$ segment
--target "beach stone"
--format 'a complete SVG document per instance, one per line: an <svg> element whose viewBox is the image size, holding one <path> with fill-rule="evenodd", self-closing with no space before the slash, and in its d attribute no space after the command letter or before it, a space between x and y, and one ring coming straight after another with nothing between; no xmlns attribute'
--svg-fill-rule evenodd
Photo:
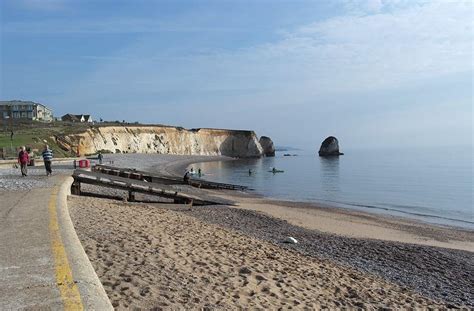
<svg viewBox="0 0 474 311"><path fill-rule="evenodd" d="M269 137L265 136L261 136L259 140L259 142L263 150L263 155L268 157L272 157L275 156L275 149L273 141Z"/></svg>
<svg viewBox="0 0 474 311"><path fill-rule="evenodd" d="M297 244L298 242L295 238L291 237L287 237L284 241L286 243L293 244Z"/></svg>
<svg viewBox="0 0 474 311"><path fill-rule="evenodd" d="M239 274L251 274L251 270L250 269L246 267L243 267L239 269Z"/></svg>
<svg viewBox="0 0 474 311"><path fill-rule="evenodd" d="M333 136L329 136L323 141L319 150L319 156L337 156L342 155L344 154L339 151L339 145L338 140L337 138Z"/></svg>

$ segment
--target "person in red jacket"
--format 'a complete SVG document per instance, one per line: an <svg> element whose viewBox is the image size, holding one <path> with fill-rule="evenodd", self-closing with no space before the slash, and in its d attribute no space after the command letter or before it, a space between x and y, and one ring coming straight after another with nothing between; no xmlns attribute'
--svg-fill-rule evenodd
<svg viewBox="0 0 474 311"><path fill-rule="evenodd" d="M24 146L22 146L20 151L18 155L18 161L20 165L21 169L22 177L27 176L27 166L30 160L29 157L29 155Z"/></svg>

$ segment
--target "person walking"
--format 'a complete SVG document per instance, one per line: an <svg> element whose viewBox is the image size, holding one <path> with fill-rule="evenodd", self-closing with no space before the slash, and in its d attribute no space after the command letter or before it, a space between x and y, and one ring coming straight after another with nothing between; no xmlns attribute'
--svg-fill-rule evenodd
<svg viewBox="0 0 474 311"><path fill-rule="evenodd" d="M47 176L51 176L52 175L52 171L51 164L52 166L53 153L51 149L50 150L48 145L45 145L45 147L42 153L44 163L47 175Z"/></svg>
<svg viewBox="0 0 474 311"><path fill-rule="evenodd" d="M189 175L189 171L186 171L184 177L183 176L183 181L186 183L188 183L190 178Z"/></svg>
<svg viewBox="0 0 474 311"><path fill-rule="evenodd" d="M102 164L103 160L103 156L101 152L99 152L98 155L99 164Z"/></svg>
<svg viewBox="0 0 474 311"><path fill-rule="evenodd" d="M18 163L20 164L21 172L23 177L27 176L27 166L29 162L30 161L28 152L26 151L25 146L22 146L20 151L18 155Z"/></svg>

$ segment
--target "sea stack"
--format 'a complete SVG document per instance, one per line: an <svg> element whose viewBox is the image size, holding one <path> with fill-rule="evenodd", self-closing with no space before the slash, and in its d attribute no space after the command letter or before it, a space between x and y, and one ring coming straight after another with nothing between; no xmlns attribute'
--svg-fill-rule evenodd
<svg viewBox="0 0 474 311"><path fill-rule="evenodd" d="M332 136L328 136L322 143L319 152L319 156L327 157L328 156L337 156L342 155L344 154L339 151L339 146L337 138Z"/></svg>
<svg viewBox="0 0 474 311"><path fill-rule="evenodd" d="M265 136L261 136L259 140L259 142L263 150L263 155L268 157L272 157L275 156L275 149L273 141L269 137Z"/></svg>

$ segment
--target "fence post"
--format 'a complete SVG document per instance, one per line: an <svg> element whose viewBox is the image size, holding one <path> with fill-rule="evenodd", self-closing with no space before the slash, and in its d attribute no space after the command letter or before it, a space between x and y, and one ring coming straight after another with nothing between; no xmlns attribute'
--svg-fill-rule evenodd
<svg viewBox="0 0 474 311"><path fill-rule="evenodd" d="M74 181L71 187L71 194L76 195L80 195L81 193L80 186L80 182L78 182Z"/></svg>

